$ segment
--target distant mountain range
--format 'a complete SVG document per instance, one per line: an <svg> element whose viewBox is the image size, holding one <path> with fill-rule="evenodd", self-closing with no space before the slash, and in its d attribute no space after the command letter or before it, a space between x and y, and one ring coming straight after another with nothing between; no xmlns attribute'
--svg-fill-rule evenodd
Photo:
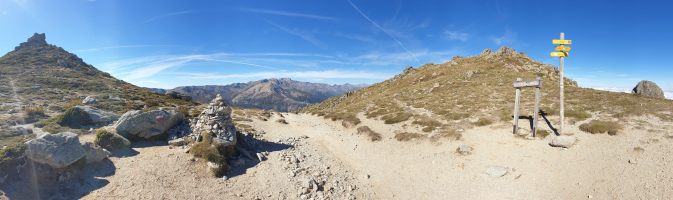
<svg viewBox="0 0 673 200"><path fill-rule="evenodd" d="M218 94L224 97L225 101L231 105L246 108L252 108L267 109L279 111L287 111L296 110L311 104L318 103L330 97L342 95L347 92L357 90L367 85L354 85L350 84L336 85L295 81L288 78L282 78L278 79L266 79L244 83L237 83L226 85L185 86L175 88L170 90L154 88L146 88L151 91L164 94L171 92L175 92L191 97L194 102L206 103L211 100Z"/></svg>

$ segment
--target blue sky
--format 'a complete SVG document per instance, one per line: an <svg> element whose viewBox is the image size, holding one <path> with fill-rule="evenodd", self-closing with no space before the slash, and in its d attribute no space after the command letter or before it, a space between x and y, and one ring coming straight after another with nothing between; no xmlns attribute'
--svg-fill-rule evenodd
<svg viewBox="0 0 673 200"><path fill-rule="evenodd" d="M373 83L392 77L407 66L419 66L426 63L442 63L457 55L467 56L477 54L485 48L495 49L503 45L510 46L542 62L557 65L557 60L548 56L553 47L550 40L558 37L559 32L565 32L567 38L573 40L571 56L567 60L567 74L582 86L620 91L629 90L641 79L654 80L673 98L673 63L668 48L673 47L673 4L666 1L498 1L494 0L428 1L358 1L352 0L316 1L178 1L84 0L58 1L36 0L1 0L0 5L0 53L8 52L35 32L45 32L49 42L77 54L87 62L117 77L140 86L168 88L183 85L225 84L274 77L288 77L298 80L329 83Z"/></svg>

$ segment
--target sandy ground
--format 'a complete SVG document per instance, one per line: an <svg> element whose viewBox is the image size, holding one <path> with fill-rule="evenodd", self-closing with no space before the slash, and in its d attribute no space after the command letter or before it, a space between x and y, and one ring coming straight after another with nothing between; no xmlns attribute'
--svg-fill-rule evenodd
<svg viewBox="0 0 673 200"><path fill-rule="evenodd" d="M278 114L267 121L254 120L250 125L264 132L261 139L275 145L287 145L269 150L268 161L252 162L236 167L227 180L208 177L205 173L205 164L201 161L191 161L191 156L179 148L171 148L162 144L143 143L133 145L138 154L111 158L114 169L111 175L99 177L108 183L86 194L82 199L302 199L301 182L308 177L322 177L326 183L324 190L335 191L322 197L332 199L557 199L673 199L673 161L671 144L673 140L672 125L657 121L644 128L629 128L614 137L603 134L594 135L580 132L575 125L570 125L567 132L574 132L580 141L570 149L549 147L547 139L526 139L512 136L510 125L501 124L466 130L461 140L433 143L426 140L399 142L393 138L396 127L374 120L364 119L363 124L384 135L383 141L373 142L355 134L355 128L343 128L341 124L312 115L283 113L288 124L277 123ZM501 177L491 177L484 172L491 165L509 167L508 173ZM462 143L474 148L472 155L457 155L455 150ZM282 159L289 154L303 154L301 161L295 166ZM295 175L291 172L299 168L305 169Z"/></svg>

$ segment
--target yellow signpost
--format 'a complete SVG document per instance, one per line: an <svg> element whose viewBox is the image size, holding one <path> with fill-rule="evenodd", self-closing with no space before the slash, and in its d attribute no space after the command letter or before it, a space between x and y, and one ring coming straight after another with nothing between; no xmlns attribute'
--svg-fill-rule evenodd
<svg viewBox="0 0 673 200"><path fill-rule="evenodd" d="M553 57L566 57L568 56L567 52L552 52L549 54Z"/></svg>
<svg viewBox="0 0 673 200"><path fill-rule="evenodd" d="M560 45L560 46L555 47L556 52L557 51L564 52L569 52L571 49L571 47L567 46Z"/></svg>
<svg viewBox="0 0 673 200"><path fill-rule="evenodd" d="M568 53L571 49L568 45L572 44L571 40L565 40L564 33L560 33L560 38L552 40L552 44L559 45L555 47L556 52L552 52L549 54L553 57L559 57L560 59L559 72L560 70L560 125L558 130L558 134L563 134L562 131L564 128L564 71L563 73L564 65L564 58L568 56Z"/></svg>
<svg viewBox="0 0 673 200"><path fill-rule="evenodd" d="M565 45L570 45L572 43L571 40L568 40L561 39L557 40L552 40L552 44Z"/></svg>

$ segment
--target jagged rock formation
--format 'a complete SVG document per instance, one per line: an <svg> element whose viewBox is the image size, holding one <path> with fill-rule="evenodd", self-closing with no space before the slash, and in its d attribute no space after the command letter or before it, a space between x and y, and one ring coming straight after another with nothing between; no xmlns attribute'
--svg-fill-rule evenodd
<svg viewBox="0 0 673 200"><path fill-rule="evenodd" d="M237 141L236 133L236 129L233 124L231 116L231 108L227 105L222 97L218 94L211 102L207 108L200 114L196 121L194 121L192 125L194 133L202 137L208 137L215 146L222 147L228 147L236 145Z"/></svg>
<svg viewBox="0 0 673 200"><path fill-rule="evenodd" d="M295 81L288 78L283 78L279 79L267 79L245 83L238 83L220 86L213 85L203 86L189 86L177 87L164 93L175 92L186 95L191 96L193 100L203 103L207 103L217 94L221 95L225 102L230 105L247 108L269 109L279 111L286 111L299 109L307 105L320 102L330 97L341 95L347 92L356 90L364 86L347 84L343 85L333 85ZM149 89L153 91L161 92L161 89Z"/></svg>
<svg viewBox="0 0 673 200"><path fill-rule="evenodd" d="M655 83L651 81L646 80L642 80L632 89L632 93L635 94L650 97L663 99L665 98L663 90Z"/></svg>

